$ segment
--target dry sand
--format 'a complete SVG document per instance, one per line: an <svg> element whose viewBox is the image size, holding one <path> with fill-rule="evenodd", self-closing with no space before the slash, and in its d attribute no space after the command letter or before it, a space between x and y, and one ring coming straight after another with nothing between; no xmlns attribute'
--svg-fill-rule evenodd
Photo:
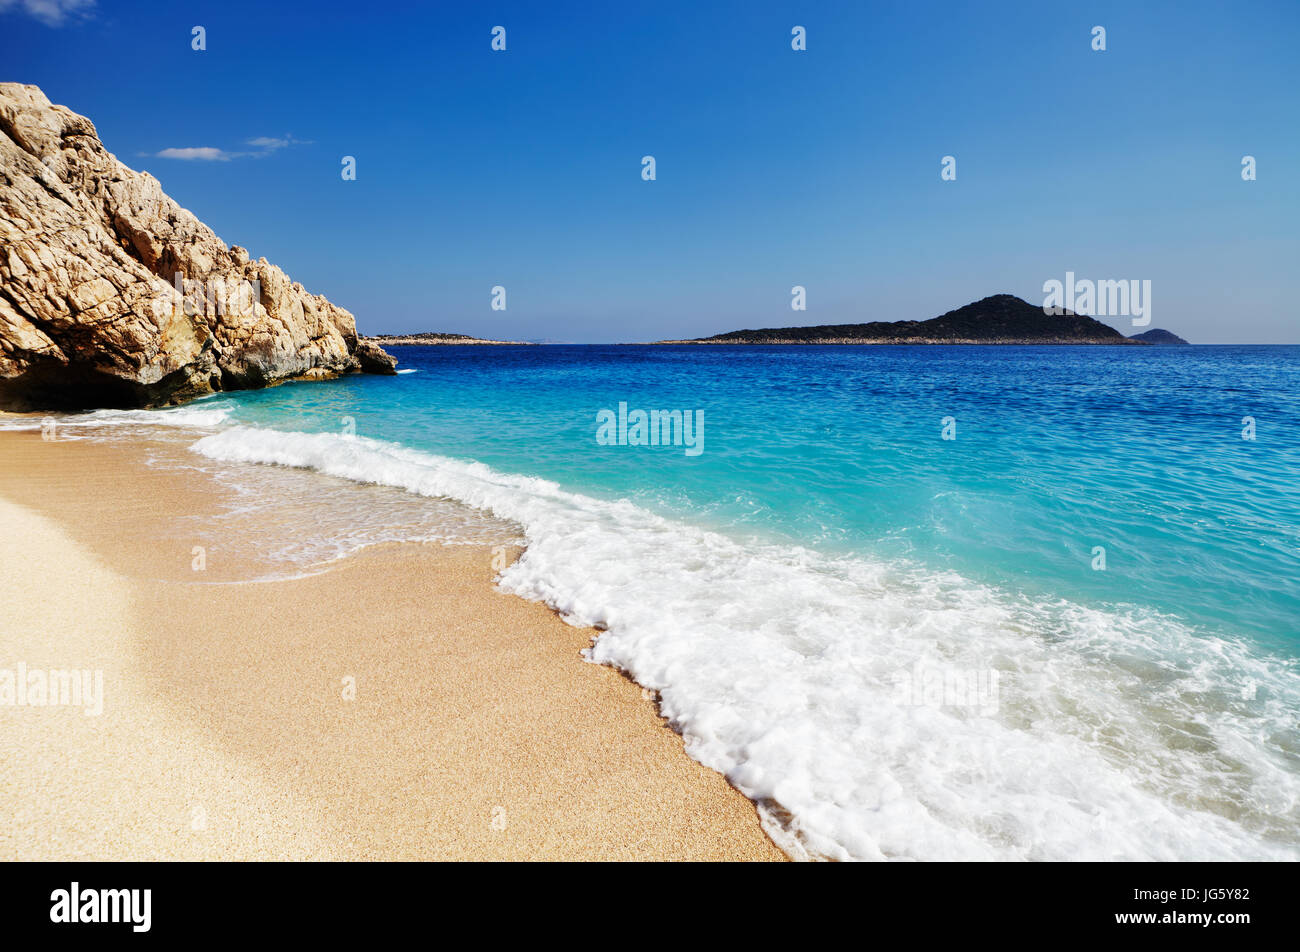
<svg viewBox="0 0 1300 952"><path fill-rule="evenodd" d="M717 774L690 760L642 690L616 672L581 660L593 632L569 627L542 606L495 592L489 549L405 544L371 549L310 577L268 582L204 583L190 567L192 541L177 533L177 517L211 510L220 487L200 475L181 476L146 467L140 443L41 440L37 433L0 433L0 669L99 669L105 678L102 716L68 706L0 706L0 859L783 859L761 830L754 806Z"/></svg>

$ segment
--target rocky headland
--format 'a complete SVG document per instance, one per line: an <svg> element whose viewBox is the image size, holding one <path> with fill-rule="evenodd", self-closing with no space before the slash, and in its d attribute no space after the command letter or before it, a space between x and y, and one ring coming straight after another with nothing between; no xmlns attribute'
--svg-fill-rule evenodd
<svg viewBox="0 0 1300 952"><path fill-rule="evenodd" d="M0 409L19 410L154 406L177 403L215 391L257 388L292 379L326 379L350 372L394 373L396 361L378 346L357 337L354 315L305 289L264 258L253 260L243 247L226 245L213 231L167 196L154 176L128 168L106 150L90 120L50 101L37 86L0 82Z"/></svg>
<svg viewBox="0 0 1300 952"><path fill-rule="evenodd" d="M379 335L362 338L362 340L381 347L396 346L466 345L527 345L531 342L482 339L460 334L431 332L421 332L412 334L396 335Z"/></svg>

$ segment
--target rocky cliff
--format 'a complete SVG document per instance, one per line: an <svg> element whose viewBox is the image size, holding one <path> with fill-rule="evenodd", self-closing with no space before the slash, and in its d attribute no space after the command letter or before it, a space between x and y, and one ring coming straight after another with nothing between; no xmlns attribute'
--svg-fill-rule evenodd
<svg viewBox="0 0 1300 952"><path fill-rule="evenodd" d="M395 361L377 345L358 340L353 315L305 289L263 258L253 262L244 248L227 245L191 213L172 202L152 175L128 169L103 147L90 120L54 104L35 86L0 82L0 409L148 406L180 402L212 391L255 388L294 378L323 379L350 372L394 373Z"/></svg>

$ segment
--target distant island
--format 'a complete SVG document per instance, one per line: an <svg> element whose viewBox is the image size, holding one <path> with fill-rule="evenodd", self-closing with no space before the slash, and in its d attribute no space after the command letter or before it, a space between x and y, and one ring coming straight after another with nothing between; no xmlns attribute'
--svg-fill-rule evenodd
<svg viewBox="0 0 1300 952"><path fill-rule="evenodd" d="M460 334L426 332L406 335L379 335L362 338L382 347L393 346L436 345L528 345L530 342L482 339Z"/></svg>
<svg viewBox="0 0 1300 952"><path fill-rule="evenodd" d="M1179 346L1189 346L1190 342L1164 329L1154 328L1139 334L1131 335L1130 339L1156 345Z"/></svg>
<svg viewBox="0 0 1300 952"><path fill-rule="evenodd" d="M662 344L1095 344L1118 345L1185 342L1166 331L1152 331L1130 338L1111 327L1092 318L1067 311L1061 316L1047 315L1044 310L1010 294L996 294L926 321L903 321L740 330L699 339L658 341ZM1151 335L1168 335L1169 340Z"/></svg>

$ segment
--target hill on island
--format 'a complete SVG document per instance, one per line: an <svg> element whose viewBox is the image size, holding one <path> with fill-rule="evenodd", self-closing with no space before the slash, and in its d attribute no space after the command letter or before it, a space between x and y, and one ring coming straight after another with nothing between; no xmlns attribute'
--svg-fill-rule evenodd
<svg viewBox="0 0 1300 952"><path fill-rule="evenodd" d="M740 330L699 339L666 341L660 343L768 344L1141 344L1145 341L1127 338L1117 330L1092 318L1067 311L1061 316L1047 315L1044 310L1010 294L996 294L931 319L922 321L903 321Z"/></svg>
<svg viewBox="0 0 1300 952"><path fill-rule="evenodd" d="M1130 339L1143 341L1150 344L1163 345L1188 346L1189 342L1167 330L1154 328L1139 334L1131 335Z"/></svg>

